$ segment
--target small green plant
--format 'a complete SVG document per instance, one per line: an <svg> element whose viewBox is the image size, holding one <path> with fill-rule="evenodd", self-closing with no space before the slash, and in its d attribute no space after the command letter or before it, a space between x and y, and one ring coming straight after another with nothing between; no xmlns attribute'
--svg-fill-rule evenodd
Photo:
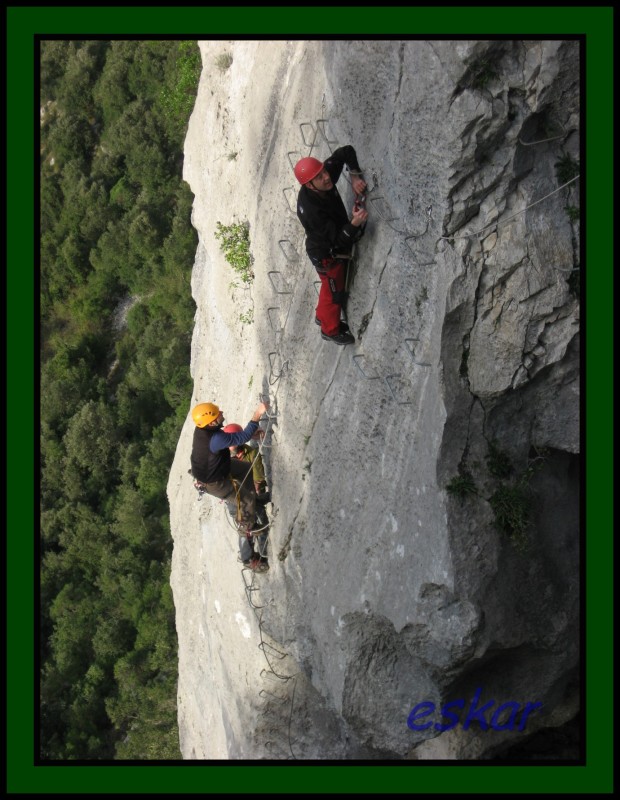
<svg viewBox="0 0 620 800"><path fill-rule="evenodd" d="M250 284L254 277L251 267L253 259L250 253L249 223L234 223L226 227L218 221L216 225L215 238L221 241L220 247L227 261L245 284Z"/></svg>
<svg viewBox="0 0 620 800"><path fill-rule="evenodd" d="M254 320L254 309L249 309L248 311L239 315L239 320L244 324L252 324Z"/></svg>
<svg viewBox="0 0 620 800"><path fill-rule="evenodd" d="M229 69L233 62L233 58L232 54L228 53L222 53L215 58L215 63L218 69L223 72Z"/></svg>
<svg viewBox="0 0 620 800"><path fill-rule="evenodd" d="M458 497L462 500L469 495L477 493L476 486L472 475L465 467L459 466L459 474L451 479L449 483L446 486L446 490L451 494Z"/></svg>
<svg viewBox="0 0 620 800"><path fill-rule="evenodd" d="M227 160L230 161L236 160L238 153L239 152L234 151L227 154Z"/></svg>
<svg viewBox="0 0 620 800"><path fill-rule="evenodd" d="M512 473L513 469L512 463L506 454L500 450L496 440L489 442L488 451L486 458L487 465L490 473L494 476L501 479L506 478Z"/></svg>
<svg viewBox="0 0 620 800"><path fill-rule="evenodd" d="M253 375L251 375L248 384L248 389L251 389L253 382Z"/></svg>
<svg viewBox="0 0 620 800"><path fill-rule="evenodd" d="M534 475L534 473L541 469L549 456L549 448L532 446L528 458L527 468L524 473L524 479L529 482L530 478Z"/></svg>
<svg viewBox="0 0 620 800"><path fill-rule="evenodd" d="M307 446L311 437L309 436L311 435L305 435L304 438L304 445Z"/></svg>
<svg viewBox="0 0 620 800"><path fill-rule="evenodd" d="M512 485L501 483L489 500L494 513L496 528L507 536L518 551L523 552L527 551L529 547L528 529L531 525L532 492L530 486L531 478L544 464L548 456L547 449L533 447L525 470Z"/></svg>
<svg viewBox="0 0 620 800"><path fill-rule="evenodd" d="M567 183L578 175L580 170L579 164L569 153L564 153L562 157L555 163L556 174L559 182L562 185Z"/></svg>
<svg viewBox="0 0 620 800"><path fill-rule="evenodd" d="M494 513L496 529L507 535L517 550L524 552L529 546L527 531L531 523L530 516L530 509L531 501L529 495L525 474L517 483L511 486L501 484L492 496L489 501Z"/></svg>
<svg viewBox="0 0 620 800"><path fill-rule="evenodd" d="M571 205L564 207L570 221L573 222L579 220L580 216L580 210L578 207Z"/></svg>
<svg viewBox="0 0 620 800"><path fill-rule="evenodd" d="M302 480L305 480L306 474L310 474L311 472L312 461L306 459L306 462L303 467L304 472L302 475Z"/></svg>

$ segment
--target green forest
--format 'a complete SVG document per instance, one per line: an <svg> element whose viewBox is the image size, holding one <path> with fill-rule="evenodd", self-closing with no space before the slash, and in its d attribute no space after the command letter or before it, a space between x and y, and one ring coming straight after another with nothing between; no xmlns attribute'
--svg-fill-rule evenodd
<svg viewBox="0 0 620 800"><path fill-rule="evenodd" d="M180 759L177 720L177 645L170 577L172 547L166 485L177 442L191 400L190 349L195 308L189 284L198 238L191 224L192 193L182 178L183 143L202 68L198 45L190 41L107 41L45 40L40 44L40 519L40 759L49 760Z"/></svg>

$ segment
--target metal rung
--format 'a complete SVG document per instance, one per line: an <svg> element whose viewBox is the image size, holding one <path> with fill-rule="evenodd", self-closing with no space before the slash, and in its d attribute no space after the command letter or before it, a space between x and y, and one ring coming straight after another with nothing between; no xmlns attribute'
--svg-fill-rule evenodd
<svg viewBox="0 0 620 800"><path fill-rule="evenodd" d="M288 675L280 675L273 669L270 663L265 654L265 659L269 665L270 669L266 671L264 677L266 677L269 675L273 675L277 679L282 682L287 682L294 676ZM261 671L261 675L263 674Z"/></svg>
<svg viewBox="0 0 620 800"><path fill-rule="evenodd" d="M268 354L270 362L270 373L269 384L272 385L280 379L285 372L285 368L288 363L288 359L281 364L279 373L277 375L274 371L274 358L276 357L280 358L279 353L273 352Z"/></svg>
<svg viewBox="0 0 620 800"><path fill-rule="evenodd" d="M267 273L274 290L277 294L292 294L291 290L285 289L278 289L275 282L279 282L285 286L288 286L282 277L276 280L271 276L277 275L281 276L283 274L278 271L270 271Z"/></svg>
<svg viewBox="0 0 620 800"><path fill-rule="evenodd" d="M249 606L259 611L264 606L257 606L252 601L252 592L258 591L258 586L254 587L255 572L251 570L249 566L242 566L241 573L244 584L245 591ZM250 572L250 583L247 582L245 576L246 572Z"/></svg>
<svg viewBox="0 0 620 800"><path fill-rule="evenodd" d="M267 669L263 668L260 673L260 677L261 677L275 684L281 684L288 681L290 677L286 677L279 676L271 669Z"/></svg>
<svg viewBox="0 0 620 800"><path fill-rule="evenodd" d="M398 216L390 216L392 213L387 203L383 197L370 197L369 200L372 205L373 203L373 208L381 218L388 222L398 219Z"/></svg>
<svg viewBox="0 0 620 800"><path fill-rule="evenodd" d="M280 323L280 307L271 307L267 309L267 314L273 331L277 334L283 332L283 327ZM273 316L270 312L275 312L273 311L277 312L277 322L280 327L274 327L274 321Z"/></svg>
<svg viewBox="0 0 620 800"><path fill-rule="evenodd" d="M321 281L314 281L313 284L317 294L318 296L320 293Z"/></svg>
<svg viewBox="0 0 620 800"><path fill-rule="evenodd" d="M287 653L283 653L268 643L263 641L257 646L264 651L267 647L274 655L274 656L281 660L287 657Z"/></svg>
<svg viewBox="0 0 620 800"><path fill-rule="evenodd" d="M288 159L291 167L293 169L298 161L302 158L302 155L300 151L289 151L287 154ZM291 158L292 155L295 155L295 159L294 162Z"/></svg>
<svg viewBox="0 0 620 800"><path fill-rule="evenodd" d="M294 188L288 187L282 190L290 212L296 215L296 196ZM290 195L293 195L293 204L289 198Z"/></svg>
<svg viewBox="0 0 620 800"><path fill-rule="evenodd" d="M428 205L426 208L426 225L423 231L418 234L412 234L404 238L406 243L409 239L413 239L420 238L425 235L428 231L430 223L432 219L432 205Z"/></svg>
<svg viewBox="0 0 620 800"><path fill-rule="evenodd" d="M338 139L329 139L325 129L325 124L328 123L328 119L318 119L316 122L317 128L321 133L325 141L332 151L331 145L338 145Z"/></svg>
<svg viewBox="0 0 620 800"><path fill-rule="evenodd" d="M307 147L311 147L311 151L315 146L316 138L316 131L312 123L308 122L300 123L300 129L303 143ZM313 138L312 142L308 142L305 135L304 128L308 128L306 127L310 127L313 133Z"/></svg>
<svg viewBox="0 0 620 800"><path fill-rule="evenodd" d="M430 220L427 220L427 223L423 231L422 231L418 234L412 234L406 237L405 238L405 242L409 243L408 242L409 239L415 239L420 238L425 235L428 231L429 225Z"/></svg>
<svg viewBox="0 0 620 800"><path fill-rule="evenodd" d="M403 377L399 374L393 374L385 376L384 380L393 398L398 404L403 405L411 404L411 401L399 401L396 396L391 384L390 383L390 379L395 378L399 378Z"/></svg>
<svg viewBox="0 0 620 800"><path fill-rule="evenodd" d="M299 255L296 249L292 243L289 239L281 239L278 243L287 261L295 262L299 261Z"/></svg>
<svg viewBox="0 0 620 800"><path fill-rule="evenodd" d="M274 333L276 350L280 350L281 343L290 310L290 306L289 304L285 311L282 307L277 307L277 310L281 311L281 317L279 314L278 323L281 326L277 328L272 324L271 326ZM272 322L272 317L270 316L270 322ZM269 310L276 310L274 307Z"/></svg>
<svg viewBox="0 0 620 800"><path fill-rule="evenodd" d="M257 605L252 601L251 594L252 589L248 591L247 586L246 588L246 592L249 605L255 610L260 610L268 606L270 604L262 605Z"/></svg>
<svg viewBox="0 0 620 800"><path fill-rule="evenodd" d="M404 241L414 256L416 260L417 265L423 267L434 265L435 261L433 255L429 253L414 250L410 240L420 238L415 236L407 236Z"/></svg>
<svg viewBox="0 0 620 800"><path fill-rule="evenodd" d="M381 376L377 375L371 377L366 374L357 362L357 358L358 359L366 358L366 356L362 354L357 354L359 355L352 356L353 363L354 363L364 378L368 380L379 380Z"/></svg>
<svg viewBox="0 0 620 800"><path fill-rule="evenodd" d="M416 360L415 356L414 347L412 347L410 343L419 341L419 339L415 338L404 339L404 344L412 358L413 362L418 366L423 367L432 367L432 364L425 362L420 362Z"/></svg>

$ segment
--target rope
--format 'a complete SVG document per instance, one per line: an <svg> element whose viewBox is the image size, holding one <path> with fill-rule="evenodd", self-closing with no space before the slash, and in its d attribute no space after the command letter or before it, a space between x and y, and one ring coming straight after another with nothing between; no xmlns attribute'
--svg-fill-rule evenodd
<svg viewBox="0 0 620 800"><path fill-rule="evenodd" d="M293 750L291 729L294 709L294 703L297 680L297 673L290 675L280 674L276 672L270 660L266 651L266 647L273 649L264 639L262 631L263 627L263 616L262 609L266 606L258 606L253 603L251 597L251 592L257 590L253 587L256 579L256 573L252 573L252 577L249 588L246 582L246 593L250 607L254 610L258 623L260 640L259 649L261 649L269 669L266 675L270 674L283 683L287 683L293 678L293 687L290 700L290 707L287 732L288 736L288 746L292 759L298 760ZM541 202L542 202L572 183L577 180L580 176L576 176L552 192L527 206L523 209L504 220L489 224L477 232L469 235L456 237L452 236L442 236L438 238L448 240L457 238L462 239L466 239L478 235L487 229L497 227L506 223L517 216ZM258 455L262 456L263 448L265 444L264 440L272 424L273 417L266 411L267 423L267 427L265 431L265 435L259 440ZM426 234L429 228L432 217L432 206L429 205L426 210L427 217L425 230L419 234L409 234L408 238L418 238ZM286 702L285 698L277 697L261 689L260 696L270 695L280 704ZM373 178L374 184L372 189L367 189L367 194L373 191L377 188L377 181L376 174L373 172ZM408 231L399 231L390 224L377 209L378 216L386 221L396 232L406 234ZM250 469L241 483L237 492L237 500L242 486L252 470ZM310 151L311 152L315 145L317 133L319 132L319 126L317 125ZM272 402L274 402L280 387L279 384L273 395ZM278 382L284 371L284 367L280 373L274 382ZM362 174L362 171L353 171L349 170L349 174ZM290 654L282 654L276 651L281 659ZM274 744L270 741L266 741L265 745L269 750L268 746ZM324 109L325 101L325 95L323 95L323 101L322 106ZM345 179L351 184L350 179L344 174ZM521 144L537 144L534 142ZM284 365L288 364L288 360L285 360ZM327 142L327 138L323 132L324 137ZM387 383L388 387L391 390L389 383ZM347 281L350 275L347 274ZM265 713L269 712L268 708ZM260 673L263 674L264 670Z"/></svg>
<svg viewBox="0 0 620 800"><path fill-rule="evenodd" d="M290 707L287 732L288 736L288 746L291 758L297 761L297 757L293 751L291 735L291 729L294 707L294 701L297 679L297 674L289 675L277 673L266 651L266 647L273 649L263 638L263 616L262 609L259 617L258 610L264 607L253 604L250 594L254 589L254 583L257 575L253 571L250 586L246 586L246 593L250 607L253 609L258 622L260 639L259 648L262 652L271 674L281 682L286 683L293 678L293 688L290 701ZM264 435L259 442L258 455L262 455L266 437L272 425L272 420L278 415L270 415L268 409L266 413L267 423ZM270 400L270 406L273 407L281 384L278 384ZM283 373L288 360L284 360L282 368L274 383L278 382ZM252 470L250 469L243 480L239 485L239 492ZM318 124L310 150L315 146L316 138L319 129ZM277 698L280 704L286 701L282 698ZM287 654L279 654L279 658L284 658ZM273 743L266 742L266 746ZM323 94L323 107L325 99ZM273 385L270 379L270 386Z"/></svg>
<svg viewBox="0 0 620 800"><path fill-rule="evenodd" d="M530 142L525 142L519 137L518 141L521 145L526 146L530 146L557 140L558 139L563 139L565 135L558 136L549 138Z"/></svg>
<svg viewBox="0 0 620 800"><path fill-rule="evenodd" d="M253 472L251 463L250 468L241 482L239 482L231 478L231 481L235 490L235 499L239 510L241 502L240 495L241 489L246 480ZM268 424L267 429L259 444L257 455L262 455L263 445L263 440L267 434L272 417L267 414ZM259 533L269 527L269 522L267 524L258 529L254 528L252 529L254 534ZM238 533L241 531L232 524L228 514L227 516L227 521L230 527L234 529Z"/></svg>
<svg viewBox="0 0 620 800"><path fill-rule="evenodd" d="M298 760L294 754L292 749L291 734L291 726L293 714L294 702L295 691L296 689L297 677L293 675L294 679L293 688L291 700L291 706L289 718L288 728L288 732L289 748L291 752L291 755L294 760Z"/></svg>
<svg viewBox="0 0 620 800"><path fill-rule="evenodd" d="M267 427L264 432L264 436L260 438L257 456L258 455L262 455L265 439L272 423L271 422L275 415L271 416L267 411L265 415L267 419ZM237 491L234 480L233 485L236 491L236 500L239 505L240 503L240 491L243 485L252 472L252 469L250 468L241 482ZM259 529L254 529L254 532L259 532L269 527L269 522L268 524ZM227 515L227 519L229 526L239 532L232 524ZM275 401L279 389L279 385L273 395L273 400Z"/></svg>
<svg viewBox="0 0 620 800"><path fill-rule="evenodd" d="M546 139L529 142L525 142L519 137L518 139L519 143L525 146L537 145L538 144L565 138L567 134L564 128L561 135L554 136Z"/></svg>
<svg viewBox="0 0 620 800"><path fill-rule="evenodd" d="M270 416L268 412L266 412L267 422L268 420L267 428L265 431L265 435L259 440L258 455L262 455L264 444L264 440L269 430L273 416ZM232 483L235 488L236 494L235 498L239 508L240 502L240 491L245 482L252 471L250 468L237 489L235 482ZM284 367L288 364L288 360L283 362L280 374L277 377L275 383L279 380L284 371ZM227 514L227 521L230 527L234 529L238 533L238 529L233 526ZM272 402L275 401L279 389L279 385L274 393ZM255 529L255 532L259 532L269 527L269 524L268 524L259 529Z"/></svg>
<svg viewBox="0 0 620 800"><path fill-rule="evenodd" d="M494 222L473 233L460 236L442 236L438 239L450 240L461 239L467 239L478 235L489 228L494 228L505 224L534 206L542 202L580 178L579 174L553 191L541 198L535 201L509 217L501 221L497 220Z"/></svg>

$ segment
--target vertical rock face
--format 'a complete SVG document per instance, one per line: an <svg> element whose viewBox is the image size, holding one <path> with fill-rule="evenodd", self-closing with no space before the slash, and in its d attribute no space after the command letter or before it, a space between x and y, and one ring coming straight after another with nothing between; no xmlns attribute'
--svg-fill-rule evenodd
<svg viewBox="0 0 620 800"><path fill-rule="evenodd" d="M184 758L463 759L494 758L536 731L561 725L578 713L579 608L579 54L578 43L566 41L220 42L201 43L203 74L186 144L185 177L195 195L193 219L200 241L191 285L197 306L192 362L196 402L217 402L230 422L246 423L262 392L272 400L263 453L272 491L269 573L253 577L236 562L236 537L223 506L207 496L198 502L188 472L193 424L188 416L168 482L174 551L172 576L179 640L179 727ZM355 146L369 186L369 225L357 251L348 315L357 345L342 348L322 340L314 323L317 278L305 254L292 165L305 154L322 158L348 142ZM217 222L248 221L255 278L250 289L231 286L234 276L214 237ZM345 172L338 186L347 207L353 203ZM451 701L457 716L442 716L439 709ZM484 717L471 713L476 695ZM252 308L254 323L240 321Z"/></svg>

